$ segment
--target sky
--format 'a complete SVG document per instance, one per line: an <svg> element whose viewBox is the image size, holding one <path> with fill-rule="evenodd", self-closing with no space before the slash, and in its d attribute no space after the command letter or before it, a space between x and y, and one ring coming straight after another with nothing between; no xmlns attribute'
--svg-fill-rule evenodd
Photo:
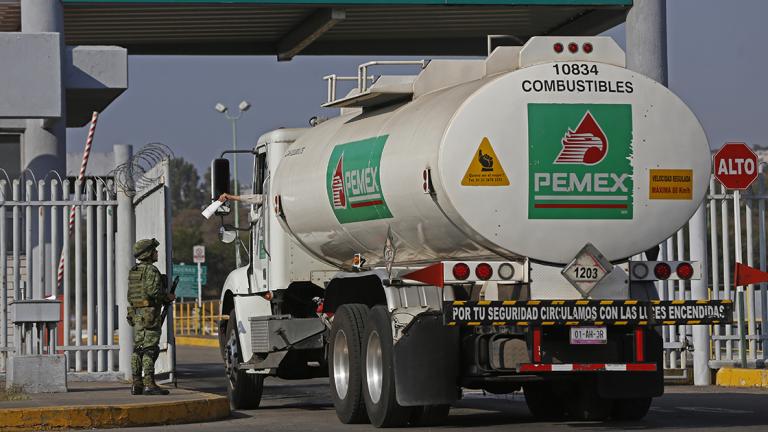
<svg viewBox="0 0 768 432"><path fill-rule="evenodd" d="M231 124L212 107L219 101L236 113L239 102L246 99L252 106L237 123L238 148L252 147L261 134L280 127L305 127L313 115L335 116L334 111L319 108L326 98L326 86L322 76L332 73L355 75L357 65L374 58L349 56L299 56L289 62L277 62L274 56L129 56L129 88L100 115L94 141L94 152L109 152L114 144L132 144L136 150L148 142L161 142L171 147L176 157L182 157L196 165L201 174L220 152L232 146ZM741 141L753 145L768 145L768 73L768 27L764 24L768 13L768 0L668 0L667 9L669 88L685 101L702 123L712 148L717 148L727 141ZM67 130L67 147L69 152L82 152L87 132L87 127ZM624 25L605 32L625 47ZM240 179L248 184L251 174L241 168Z"/></svg>

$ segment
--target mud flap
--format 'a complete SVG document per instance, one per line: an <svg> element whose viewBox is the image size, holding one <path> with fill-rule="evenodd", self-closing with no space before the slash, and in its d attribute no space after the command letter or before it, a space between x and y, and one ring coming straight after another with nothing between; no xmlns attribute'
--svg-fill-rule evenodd
<svg viewBox="0 0 768 432"><path fill-rule="evenodd" d="M614 399L649 397L661 396L664 391L663 352L663 340L657 331L649 329L646 333L646 348L647 360L657 364L657 370L653 372L610 372L599 374L597 378L597 388L600 397Z"/></svg>
<svg viewBox="0 0 768 432"><path fill-rule="evenodd" d="M417 316L405 329L403 335L394 346L394 363L397 401L401 406L452 404L458 397L459 333L457 328L444 326L441 312L427 312Z"/></svg>

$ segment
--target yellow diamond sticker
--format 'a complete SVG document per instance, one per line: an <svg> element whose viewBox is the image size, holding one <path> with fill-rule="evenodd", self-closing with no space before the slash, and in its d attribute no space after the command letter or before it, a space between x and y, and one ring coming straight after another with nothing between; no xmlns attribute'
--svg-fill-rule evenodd
<svg viewBox="0 0 768 432"><path fill-rule="evenodd" d="M488 138L484 137L475 153L463 178L461 184L464 186L508 186L510 183L498 158L494 151Z"/></svg>

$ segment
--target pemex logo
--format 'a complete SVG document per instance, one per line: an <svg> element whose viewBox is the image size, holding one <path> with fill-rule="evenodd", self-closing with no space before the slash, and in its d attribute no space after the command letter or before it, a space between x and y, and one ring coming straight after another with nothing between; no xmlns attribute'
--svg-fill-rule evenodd
<svg viewBox="0 0 768 432"><path fill-rule="evenodd" d="M528 107L529 192L528 219L633 219L633 137L632 106L628 104L578 104L530 103Z"/></svg>
<svg viewBox="0 0 768 432"><path fill-rule="evenodd" d="M346 209L346 194L344 190L343 161L344 155L342 153L339 159L332 178L332 203L334 209Z"/></svg>
<svg viewBox="0 0 768 432"><path fill-rule="evenodd" d="M561 141L563 146L554 163L557 164L576 164L593 165L597 164L603 160L607 154L608 150L608 141L602 129L591 114L589 110L587 110L575 130L568 129Z"/></svg>
<svg viewBox="0 0 768 432"><path fill-rule="evenodd" d="M380 176L380 166L381 156L388 137L385 135L337 145L333 148L328 162L326 174L326 185L329 203L338 221L343 224L347 223L389 218L393 217L387 205L381 185Z"/></svg>

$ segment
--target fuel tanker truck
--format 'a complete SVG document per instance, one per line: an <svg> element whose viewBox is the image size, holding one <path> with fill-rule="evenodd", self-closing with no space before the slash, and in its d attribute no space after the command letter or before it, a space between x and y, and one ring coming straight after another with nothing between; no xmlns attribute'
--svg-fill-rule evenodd
<svg viewBox="0 0 768 432"><path fill-rule="evenodd" d="M686 224L706 195L710 176L710 151L705 133L691 110L667 88L625 67L625 54L612 39L601 37L534 37L521 47L499 47L485 59L417 61L418 75L371 75L370 71L414 62L372 62L361 65L356 78L328 75L328 108L340 108L338 117L312 120L312 128L275 130L262 136L253 150L239 151L253 158L253 193L247 226L221 225L220 238L238 242L250 252L248 264L229 273L222 290L220 340L232 407L258 407L266 376L295 379L327 376L336 413L342 423L370 423L377 427L440 423L467 388L502 394L523 390L529 409L536 418L604 419L642 419L654 398L663 394L662 340L659 326L677 324L706 325L733 319L729 301L687 300L659 301L655 281L697 279L702 270L698 261L657 261L658 245ZM212 163L212 200L229 189L229 150ZM351 80L358 86L338 99L337 88Z"/></svg>

